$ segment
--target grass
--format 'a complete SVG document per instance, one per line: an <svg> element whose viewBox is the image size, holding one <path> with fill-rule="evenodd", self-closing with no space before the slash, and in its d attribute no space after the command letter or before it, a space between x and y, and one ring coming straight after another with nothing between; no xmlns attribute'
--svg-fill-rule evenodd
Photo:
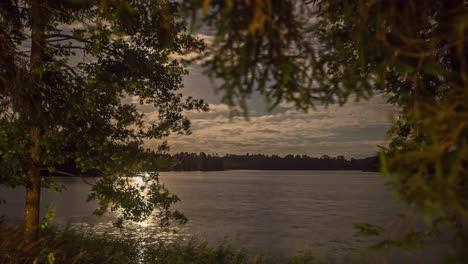
<svg viewBox="0 0 468 264"><path fill-rule="evenodd" d="M0 264L41 263L53 264L58 263L84 263L147 264L160 264L164 263L177 264L302 264L369 263L358 259L345 259L338 261L330 258L322 259L313 255L311 251L305 251L293 256L282 258L262 255L252 256L242 249L236 249L223 242L214 247L210 247L205 243L193 240L187 241L181 241L169 244L164 243L150 244L143 244L136 240L119 238L105 234L84 233L72 228L66 228L48 227L41 230L41 239L35 244L26 246L22 245L21 230L0 225Z"/></svg>

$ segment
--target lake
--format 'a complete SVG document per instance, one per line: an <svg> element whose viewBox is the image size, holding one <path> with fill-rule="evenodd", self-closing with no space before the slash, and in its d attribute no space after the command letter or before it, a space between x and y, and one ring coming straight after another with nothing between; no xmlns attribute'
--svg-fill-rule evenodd
<svg viewBox="0 0 468 264"><path fill-rule="evenodd" d="M152 221L130 224L121 232L111 226L113 215L107 215L101 218L90 215L97 203L84 201L91 188L79 178L57 177L57 182L65 185L66 190L61 193L42 191L42 214L47 204L54 203L56 210L55 222L74 226L100 233L105 231L119 235L149 240L160 239L167 241L194 237L210 243L216 243L226 238L230 244L242 247L254 253L287 254L310 248L319 255L349 252L365 244L363 240L355 237L352 227L352 222L365 222L383 225L390 222L401 209L400 205L385 188L383 179L378 173L354 171L269 171L236 170L232 171L200 172L162 172L160 178L170 191L178 195L182 200L176 207L190 219L185 226L177 226L170 229L161 229ZM9 221L19 221L23 218L24 198L24 189L20 188L16 190L1 188L0 199L7 199L7 205L0 205L0 214L6 214ZM141 181L138 177L133 181Z"/></svg>

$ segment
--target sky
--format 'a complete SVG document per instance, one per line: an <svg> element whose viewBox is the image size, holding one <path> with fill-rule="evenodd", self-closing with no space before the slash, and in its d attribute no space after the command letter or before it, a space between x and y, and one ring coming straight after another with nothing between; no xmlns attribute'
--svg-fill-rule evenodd
<svg viewBox="0 0 468 264"><path fill-rule="evenodd" d="M180 92L185 96L191 96L197 99L203 99L210 104L210 112L196 113L190 113L186 115L191 121L191 135L172 135L164 139L168 141L171 153L188 152L224 155L229 154L261 154L285 156L289 154L319 157L323 155L335 156L342 155L348 158L359 158L371 156L377 153L379 145L385 145L385 135L397 113L397 108L385 102L383 97L375 97L368 101L355 102L351 99L348 103L342 106L331 105L327 107L319 106L314 110L304 113L287 104L281 104L269 113L262 95L253 94L249 102L249 121L242 117L229 118L229 107L221 102L221 94L215 94L216 85L205 75L199 65L193 63L189 68L189 73L184 79L184 87ZM151 123L157 123L157 109L148 106L139 106L139 110L146 114L146 122ZM161 144L161 140L147 140L145 143L148 148L156 149ZM198 32L198 36L208 42L213 39L205 32ZM129 100L138 105L138 98L128 98Z"/></svg>
<svg viewBox="0 0 468 264"><path fill-rule="evenodd" d="M242 117L229 118L229 107L221 102L221 95L215 93L215 85L203 73L199 66L191 65L189 75L185 77L182 93L186 96L203 99L210 104L210 112L190 113L186 115L191 121L191 135L172 135L167 138L170 148L170 153L189 152L224 155L229 154L263 154L284 156L289 154L319 157L323 155L335 156L342 155L348 158L359 158L371 156L377 153L379 145L385 145L385 135L397 113L397 108L385 102L384 98L378 96L366 101L355 102L351 99L348 103L340 107L339 105L320 106L315 110L311 110L307 113L302 112L287 104L281 104L271 112L267 112L263 97L259 95L253 95L249 103L249 121ZM151 116L157 116L150 107L143 110L147 115L147 121L151 123ZM161 141L147 141L147 146L155 148Z"/></svg>

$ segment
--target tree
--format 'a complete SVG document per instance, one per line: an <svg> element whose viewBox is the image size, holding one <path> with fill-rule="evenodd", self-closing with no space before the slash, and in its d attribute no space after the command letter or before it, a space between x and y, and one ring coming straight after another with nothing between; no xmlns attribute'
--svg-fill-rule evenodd
<svg viewBox="0 0 468 264"><path fill-rule="evenodd" d="M190 122L182 115L183 111L197 110L206 111L208 106L201 101L183 97L176 91L182 87L182 76L188 72L181 63L172 56L190 51L199 51L203 49L203 42L185 33L185 24L178 15L179 5L168 1L139 0L132 1L116 0L104 1L82 0L59 1L53 0L4 0L0 5L0 183L12 187L20 185L26 186L26 199L24 229L25 243L36 241L38 232L40 193L40 187L56 188L52 178L41 177L41 171L55 172L56 167L71 159L82 173L92 169L100 171L100 176L93 185L89 200L99 200L99 206L94 213L101 215L107 211L121 212L118 225L124 220L140 221L149 217L154 210L162 223L166 225L171 217L184 222L183 214L169 209L171 204L178 201L178 197L172 194L158 181L157 174L152 173L141 186L130 185L127 177L134 176L145 163L138 155L146 151L143 145L145 139L160 140L159 152L167 151L167 145L161 140L171 132L188 134ZM153 123L127 99L134 97L142 104L153 105L158 113Z"/></svg>
<svg viewBox="0 0 468 264"><path fill-rule="evenodd" d="M468 248L468 103L468 3L462 0L405 0L383 1L311 0L294 1L288 0L231 1L227 0L195 0L186 2L190 9L204 9L204 14L199 21L209 25L215 33L214 41L207 50L210 55L204 65L210 75L221 80L220 90L224 93L225 102L234 108L238 105L246 113L246 98L255 91L264 94L273 107L283 101L294 103L298 108L306 110L318 104L345 103L351 96L357 100L381 93L392 103L400 107L400 116L389 133L392 143L381 152L382 171L400 198L407 203L408 207L425 217L430 227L422 232L411 230L410 235L380 245L408 245L401 241L419 242L437 233L442 224L452 229L454 258L461 260L468 258L464 249Z"/></svg>

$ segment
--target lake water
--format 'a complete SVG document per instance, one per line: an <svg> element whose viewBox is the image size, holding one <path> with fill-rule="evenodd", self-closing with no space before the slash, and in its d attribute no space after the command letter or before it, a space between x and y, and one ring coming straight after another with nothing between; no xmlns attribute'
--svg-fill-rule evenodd
<svg viewBox="0 0 468 264"><path fill-rule="evenodd" d="M343 252L351 251L364 244L363 240L355 237L352 228L352 222L365 222L383 225L390 222L401 209L398 203L386 189L378 173L351 171L259 171L237 170L216 172L161 172L161 181L183 200L177 206L190 220L185 226L173 227L179 232L158 228L152 220L141 223L132 223L121 233L110 225L114 216L108 215L101 218L90 215L97 203L84 201L91 188L79 178L57 178L57 182L66 185L66 190L61 193L42 191L42 208L52 202L56 208L55 222L74 226L100 233L106 231L120 235L150 240L156 238L170 241L174 239L187 239L194 236L210 243L216 243L227 237L230 244L243 247L254 253L287 254L310 248L319 255L332 254L336 251ZM0 215L5 214L12 222L23 218L24 197L24 189L20 188L16 190L1 188L0 199L6 199L8 204L0 206ZM134 177L134 181L142 180Z"/></svg>

